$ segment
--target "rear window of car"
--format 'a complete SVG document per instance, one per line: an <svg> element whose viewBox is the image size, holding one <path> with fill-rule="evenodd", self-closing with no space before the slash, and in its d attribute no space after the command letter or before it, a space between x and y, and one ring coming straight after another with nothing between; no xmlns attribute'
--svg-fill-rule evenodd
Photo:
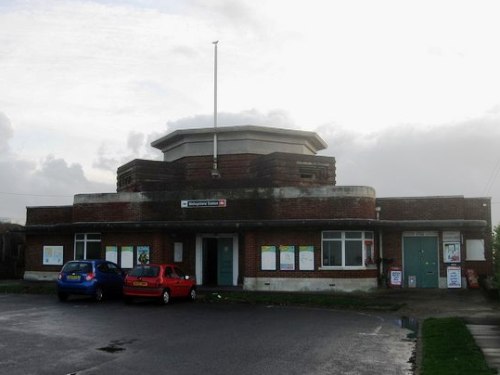
<svg viewBox="0 0 500 375"><path fill-rule="evenodd" d="M87 273L91 273L92 271L92 264L87 262L70 262L72 263L67 263L63 268L62 272L74 272Z"/></svg>
<svg viewBox="0 0 500 375"><path fill-rule="evenodd" d="M160 271L160 267L158 266L153 266L143 265L135 268L129 272L129 275L135 277L156 277L158 276Z"/></svg>

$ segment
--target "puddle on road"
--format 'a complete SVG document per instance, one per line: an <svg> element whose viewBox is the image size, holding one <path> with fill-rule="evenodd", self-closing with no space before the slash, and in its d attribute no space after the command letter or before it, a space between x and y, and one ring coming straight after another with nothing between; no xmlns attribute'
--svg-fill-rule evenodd
<svg viewBox="0 0 500 375"><path fill-rule="evenodd" d="M124 340L115 340L111 341L109 345L104 347L97 348L97 350L103 351L109 353L115 353L123 351L127 350L125 349L127 348L123 347L124 345L134 343L132 342L138 341L135 339L131 339L133 340L122 341Z"/></svg>
<svg viewBox="0 0 500 375"><path fill-rule="evenodd" d="M112 345L110 345L108 346L99 348L96 350L104 351L110 353L114 353L122 351L126 350L125 349L125 348Z"/></svg>
<svg viewBox="0 0 500 375"><path fill-rule="evenodd" d="M411 331L407 336L408 339L415 339L417 338L419 326L418 319L404 316L405 317L401 317L398 321L400 327L403 328L407 329Z"/></svg>

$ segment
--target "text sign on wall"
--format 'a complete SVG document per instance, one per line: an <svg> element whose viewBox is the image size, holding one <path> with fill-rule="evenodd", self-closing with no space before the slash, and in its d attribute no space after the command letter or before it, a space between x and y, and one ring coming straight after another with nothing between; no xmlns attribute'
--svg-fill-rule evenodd
<svg viewBox="0 0 500 375"><path fill-rule="evenodd" d="M295 270L295 246L285 246L283 245L279 247L280 253L280 270Z"/></svg>
<svg viewBox="0 0 500 375"><path fill-rule="evenodd" d="M150 250L149 246L137 246L137 255L136 253L137 259L137 264L145 264L149 263L150 257Z"/></svg>
<svg viewBox="0 0 500 375"><path fill-rule="evenodd" d="M63 263L63 246L43 246L43 265L62 265Z"/></svg>
<svg viewBox="0 0 500 375"><path fill-rule="evenodd" d="M309 270L313 271L314 269L314 247L312 246L299 246L299 269L302 270Z"/></svg>
<svg viewBox="0 0 500 375"><path fill-rule="evenodd" d="M444 263L460 263L461 259L460 242L448 242L443 244L443 259Z"/></svg>
<svg viewBox="0 0 500 375"><path fill-rule="evenodd" d="M117 263L118 263L118 250L117 246L106 246L105 249L105 259L112 262Z"/></svg>
<svg viewBox="0 0 500 375"><path fill-rule="evenodd" d="M222 207L226 207L227 205L226 199L206 199L202 200L181 200L181 208L191 208Z"/></svg>
<svg viewBox="0 0 500 375"><path fill-rule="evenodd" d="M449 266L451 267L447 267L447 284L448 288L461 288L461 281L462 283L461 274L461 267L455 267Z"/></svg>
<svg viewBox="0 0 500 375"><path fill-rule="evenodd" d="M274 246L261 246L261 269L264 270L276 270L276 247Z"/></svg>

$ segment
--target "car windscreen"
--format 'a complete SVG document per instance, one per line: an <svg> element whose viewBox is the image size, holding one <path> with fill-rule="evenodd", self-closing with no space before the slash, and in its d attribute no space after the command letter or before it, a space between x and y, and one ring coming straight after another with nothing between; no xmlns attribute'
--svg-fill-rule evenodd
<svg viewBox="0 0 500 375"><path fill-rule="evenodd" d="M92 271L92 264L88 262L70 262L72 263L68 263L64 266L62 271L65 272L72 273L70 272L87 273L91 273Z"/></svg>
<svg viewBox="0 0 500 375"><path fill-rule="evenodd" d="M160 266L155 266L143 265L135 268L129 272L129 275L135 277L156 277L158 276L160 271Z"/></svg>

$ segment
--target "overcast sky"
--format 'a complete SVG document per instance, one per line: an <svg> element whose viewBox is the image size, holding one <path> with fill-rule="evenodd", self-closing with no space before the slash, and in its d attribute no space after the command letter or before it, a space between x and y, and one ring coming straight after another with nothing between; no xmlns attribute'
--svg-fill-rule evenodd
<svg viewBox="0 0 500 375"><path fill-rule="evenodd" d="M116 191L116 167L135 158L161 159L160 151L150 148L149 143L175 129L212 126L214 40L218 40L218 86L219 126L250 124L316 131L330 146L321 154L337 157L337 185L367 185L375 188L379 197L394 196L459 195L470 197L492 196L493 224L500 224L500 3L496 1L375 1L211 0L19 1L1 0L0 5L0 219L24 223L26 206L71 204L73 194Z"/></svg>

